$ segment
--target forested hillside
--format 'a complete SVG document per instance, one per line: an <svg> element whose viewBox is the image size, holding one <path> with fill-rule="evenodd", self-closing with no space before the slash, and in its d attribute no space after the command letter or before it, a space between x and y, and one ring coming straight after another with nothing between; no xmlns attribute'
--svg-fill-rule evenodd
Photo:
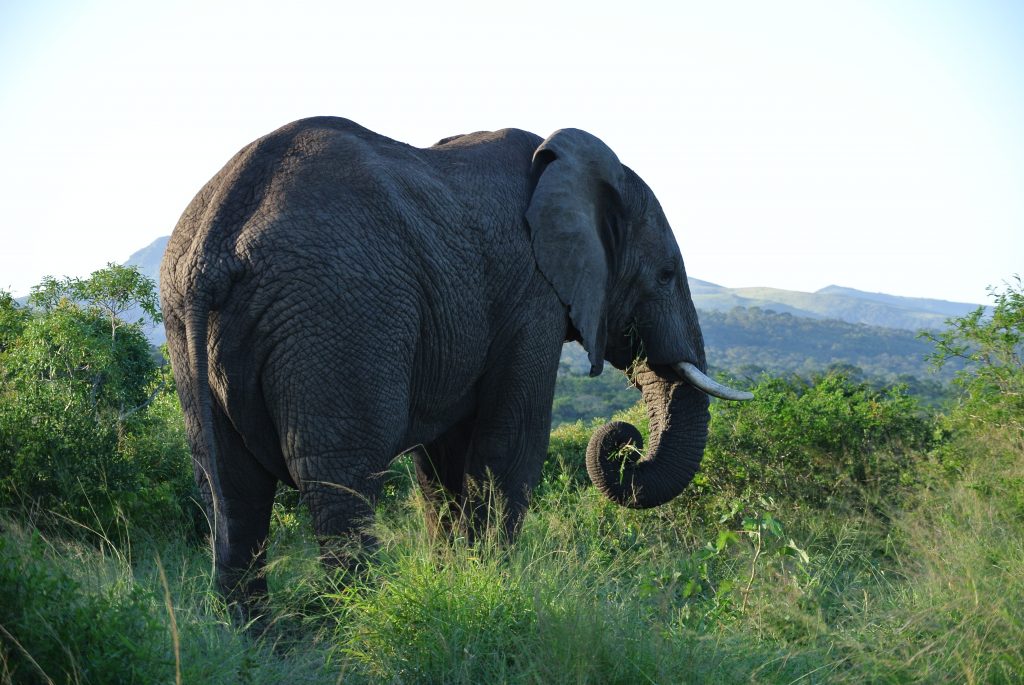
<svg viewBox="0 0 1024 685"><path fill-rule="evenodd" d="M849 323L832 319L813 319L756 308L737 308L727 312L701 311L700 317L709 364L716 368L742 374L765 372L811 374L835 366L853 366L869 377L892 382L901 376L931 377L934 371L924 357L931 351L931 345L918 337L916 332L898 329Z"/></svg>
<svg viewBox="0 0 1024 685"><path fill-rule="evenodd" d="M925 402L938 404L947 394L947 384L960 367L954 359L942 369L935 369L927 358L934 346L911 331L797 316L754 308L736 308L727 312L699 311L708 362L713 372L727 372L736 377L755 379L765 374L781 375L796 374L806 377L840 369L849 375L869 381L877 385L904 383ZM576 342L564 346L553 412L555 424L607 415L627 408L637 401L638 392L630 387L623 374L608 367L598 378L588 378L589 362L583 349Z"/></svg>
<svg viewBox="0 0 1024 685"><path fill-rule="evenodd" d="M810 318L833 319L841 321L908 330L935 329L942 328L949 317L963 316L979 305L923 298L904 297L868 292L832 285L811 293L764 287L728 288L696 279L690 279L692 296L699 310L729 311L737 307L758 308Z"/></svg>

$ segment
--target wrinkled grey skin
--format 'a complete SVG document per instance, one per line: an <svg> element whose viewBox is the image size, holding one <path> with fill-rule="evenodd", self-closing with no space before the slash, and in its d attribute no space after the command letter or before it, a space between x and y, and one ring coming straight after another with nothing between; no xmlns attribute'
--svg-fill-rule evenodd
<svg viewBox="0 0 1024 685"><path fill-rule="evenodd" d="M456 136L423 150L390 140L342 118L313 118L292 123L243 148L196 196L175 227L161 268L161 295L168 340L199 483L212 518L218 583L228 597L249 601L267 590L260 576L274 490L280 480L301 490L328 560L353 565L348 540L373 546L365 530L381 487L380 475L396 455L420 444L413 457L424 493L434 512L447 507L461 514L471 536L484 525L489 497L504 502L504 532L514 537L540 475L548 443L552 398L563 341L581 340L597 375L606 361L631 373L649 407L653 444L639 462L608 459L626 441L641 445L634 429L618 423L595 435L588 457L590 474L605 494L625 506L646 507L667 502L687 485L700 464L708 427L708 396L678 379L667 365L684 360L706 370L703 341L678 247L655 195L601 140L576 129L559 130L547 139L515 129Z"/></svg>

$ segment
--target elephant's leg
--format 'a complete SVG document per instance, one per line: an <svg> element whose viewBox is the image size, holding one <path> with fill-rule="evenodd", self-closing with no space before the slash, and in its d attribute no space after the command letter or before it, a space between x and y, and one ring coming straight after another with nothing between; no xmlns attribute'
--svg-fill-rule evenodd
<svg viewBox="0 0 1024 685"><path fill-rule="evenodd" d="M231 605L241 610L243 619L249 620L262 609L261 605L267 594L267 582L263 571L273 500L278 480L262 467L245 446L242 439L216 402L213 406L214 432L221 490L218 497L211 493L206 478L200 478L209 507L214 527L214 552L218 587Z"/></svg>
<svg viewBox="0 0 1024 685"><path fill-rule="evenodd" d="M539 482L547 446L547 436L542 437L523 435L521 440L503 431L493 433L484 429L479 435L470 456L466 479L466 492L463 510L468 526L468 536L471 541L492 531L497 532L506 541L511 542L517 537L528 506L531 494ZM549 428L549 417L541 423Z"/></svg>
<svg viewBox="0 0 1024 685"><path fill-rule="evenodd" d="M477 419L467 461L465 510L470 521L472 536L496 527L511 542L517 535L533 491L539 482L549 440L553 394L561 348L560 317L546 323L542 323L522 334L524 345L517 349L511 345L504 353L507 364L494 369L483 378Z"/></svg>
<svg viewBox="0 0 1024 685"><path fill-rule="evenodd" d="M415 449L412 454L419 484L425 500L425 515L432 538L441 535L449 537L457 530L462 514L467 451L472 437L472 422L466 421L458 424L434 441Z"/></svg>
<svg viewBox="0 0 1024 685"><path fill-rule="evenodd" d="M288 472L308 507L325 565L358 572L363 565L365 553L376 549L377 541L371 531L376 506L390 462L403 448L409 422L410 355L402 342L415 340L419 324L401 289L367 293L362 274L351 275L350 290L333 281L318 293L305 290L287 293L295 298L296 328L280 341L270 361L263 368L261 383Z"/></svg>
<svg viewBox="0 0 1024 685"><path fill-rule="evenodd" d="M337 414L353 418L329 420L321 413L316 421L298 425L290 433L285 457L303 500L309 508L315 533L321 546L322 559L326 565L356 572L362 568L365 554L376 548L377 542L370 529L388 465L398 448L389 419L396 415L396 409L390 408L360 414L343 412ZM299 407L299 414L308 417L317 416L315 409Z"/></svg>
<svg viewBox="0 0 1024 685"><path fill-rule="evenodd" d="M369 529L373 521L375 506L382 488L378 478L340 478L333 481L305 482L299 487L302 497L309 507L315 533L321 548L321 559L326 566L356 573L362 572L365 555L376 549L378 542Z"/></svg>

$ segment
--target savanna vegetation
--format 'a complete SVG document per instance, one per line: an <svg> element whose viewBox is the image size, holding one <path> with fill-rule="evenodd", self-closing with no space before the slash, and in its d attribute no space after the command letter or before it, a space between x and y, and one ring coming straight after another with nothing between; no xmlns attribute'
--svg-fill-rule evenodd
<svg viewBox="0 0 1024 685"><path fill-rule="evenodd" d="M855 381L867 381L876 389L901 384L922 403L937 408L950 401L949 382L962 367L962 360L953 357L939 369L927 361L934 345L912 331L850 323L832 319L815 319L753 307L739 307L728 311L700 310L700 321L711 371L727 372L738 378L756 379L768 374L779 376L794 374L807 378L825 371L837 372ZM566 345L561 361L553 411L553 425L608 416L631 407L636 402L636 394L629 386L622 374L606 373L596 378L588 378L590 365L585 352L578 344Z"/></svg>
<svg viewBox="0 0 1024 685"><path fill-rule="evenodd" d="M582 458L595 421L566 422L553 431L548 460L520 540L510 547L488 538L475 545L429 538L408 460L395 461L375 525L382 546L361 578L341 578L321 568L305 510L294 493L282 491L275 505L268 574L271 591L269 626L259 634L236 625L213 589L207 523L195 502L190 463L171 375L140 334L142 322L121 319L130 310L158 318L151 284L132 269L111 266L87 279L48 279L35 290L27 308L0 294L0 681L14 683L288 683L351 682L442 683L1019 682L1024 669L1024 399L1024 289L1019 279L994 292L991 315L978 310L927 336L933 365L957 364L955 400L941 410L922 402L910 386L881 384L846 367L796 375L740 374L756 397L745 404L715 402L703 469L685 494L662 508L635 512L607 502L588 484ZM622 414L641 427L647 422L635 396Z"/></svg>

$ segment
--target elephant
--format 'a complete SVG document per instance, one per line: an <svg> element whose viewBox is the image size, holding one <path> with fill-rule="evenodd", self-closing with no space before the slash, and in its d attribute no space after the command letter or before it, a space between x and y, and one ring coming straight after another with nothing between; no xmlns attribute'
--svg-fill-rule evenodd
<svg viewBox="0 0 1024 685"><path fill-rule="evenodd" d="M292 122L244 147L196 195L175 226L161 265L160 291L168 345L199 487L211 519L217 586L231 602L247 604L267 595L263 569L274 494L280 481L300 491L327 562L354 569L376 541L368 530L384 472L396 456L411 449L432 526L446 507L456 510L469 537L481 534L492 504L502 502L498 534L513 541L540 477L549 439L552 402L561 349L566 341L581 342L595 376L607 362L626 373L642 393L650 414L651 438L646 456L621 459L626 444L644 449L638 432L629 424L611 423L592 436L586 466L597 488L620 505L640 508L661 505L683 491L700 465L709 425L708 395L747 400L750 394L724 387L708 377L702 336L678 244L655 194L600 138L578 129L560 129L545 139L517 128L452 136L424 149L397 142L343 118L317 117Z"/></svg>

